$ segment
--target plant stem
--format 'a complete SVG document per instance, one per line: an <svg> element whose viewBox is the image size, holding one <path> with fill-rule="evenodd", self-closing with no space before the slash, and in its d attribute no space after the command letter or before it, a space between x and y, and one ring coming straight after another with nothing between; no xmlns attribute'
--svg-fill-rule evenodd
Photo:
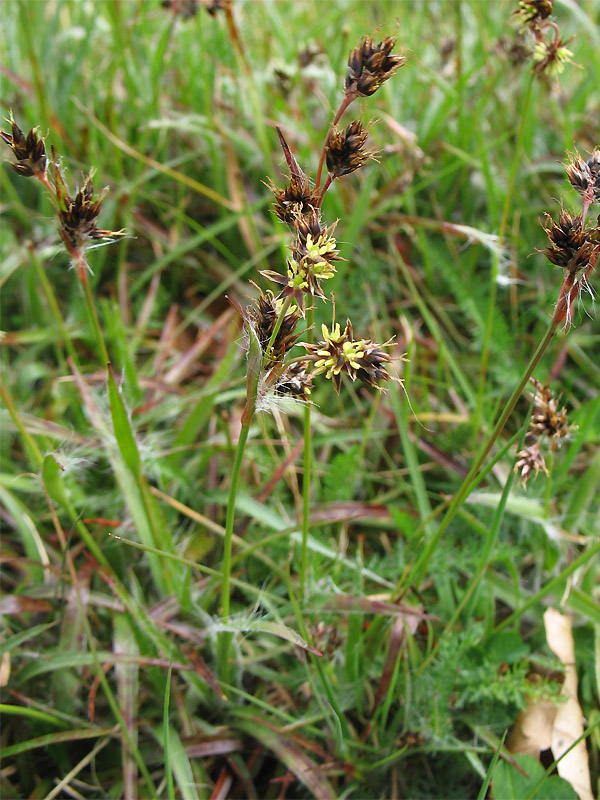
<svg viewBox="0 0 600 800"><path fill-rule="evenodd" d="M480 468L503 429L513 410L522 392L553 338L558 326L558 321L553 318L544 337L539 344L528 365L520 381L507 402L501 415L492 432L482 447L479 454L457 493L450 504L442 520L438 529L411 570L408 577L408 583L418 585L421 581L436 547L441 537L452 520L461 504L468 495L472 484Z"/></svg>
<svg viewBox="0 0 600 800"><path fill-rule="evenodd" d="M492 260L490 279L490 293L482 347L479 381L476 406L473 425L475 440L477 439L482 412L489 356L489 351L492 335L497 292L497 280L500 260L502 255L511 204L513 196L516 178L519 167L524 137L527 126L534 76L532 72L528 80L523 107L520 117L520 123L504 206L498 234L498 245Z"/></svg>
<svg viewBox="0 0 600 800"><path fill-rule="evenodd" d="M350 95L346 94L343 99L328 129L322 148L317 171L315 189L319 191L323 167L325 160L327 143L332 130L338 122L345 111L351 103L356 97L355 95ZM320 198L321 204L325 192L323 192Z"/></svg>
<svg viewBox="0 0 600 800"><path fill-rule="evenodd" d="M60 311L56 297L46 273L39 259L34 247L28 248L30 255L36 274L45 294L50 310L55 322L66 350L74 364L78 365L78 356L71 339L66 330Z"/></svg>
<svg viewBox="0 0 600 800"><path fill-rule="evenodd" d="M224 622L228 619L230 612L230 588L233 528L234 524L237 493L239 488L241 468L246 444L253 416L253 412L251 417L243 422L238 441L232 472L228 500L224 541L223 566L223 572L221 594L221 611ZM219 659L220 675L223 681L229 682L229 653L231 638L231 633L226 631L219 635Z"/></svg>
<svg viewBox="0 0 600 800"><path fill-rule="evenodd" d="M76 263L76 267L83 290L88 317L95 334L104 366L106 366L110 361L97 314L90 288L87 273L87 263L83 254L80 260Z"/></svg>
<svg viewBox="0 0 600 800"><path fill-rule="evenodd" d="M264 369L267 365L270 359L270 355L271 351L284 319L293 299L293 295L289 295L285 298L277 319L269 340L263 352L263 359L262 364Z"/></svg>
<svg viewBox="0 0 600 800"><path fill-rule="evenodd" d="M303 463L303 494L302 527L301 561L300 568L300 596L304 601L306 586L306 577L308 570L308 537L310 525L310 492L312 457L311 424L311 407L308 403L304 408L304 440ZM314 339L314 309L306 309L307 333L307 342L312 343Z"/></svg>

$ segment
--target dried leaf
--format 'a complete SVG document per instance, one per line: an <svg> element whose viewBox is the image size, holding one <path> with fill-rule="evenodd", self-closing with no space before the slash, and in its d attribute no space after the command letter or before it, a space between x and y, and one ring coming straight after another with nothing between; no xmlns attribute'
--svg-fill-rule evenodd
<svg viewBox="0 0 600 800"><path fill-rule="evenodd" d="M565 666L565 678L561 692L567 699L557 709L552 732L551 745L553 755L556 760L584 733L583 714L577 698L577 678L575 662L575 652L572 631L572 617L561 614L557 609L549 608L544 614L546 636L549 647ZM565 757L560 760L557 767L559 775L570 783L581 800L593 800L590 777L588 756L585 741L581 740Z"/></svg>
<svg viewBox="0 0 600 800"><path fill-rule="evenodd" d="M4 652L1 657L0 664L0 687L3 687L7 685L10 678L11 668L11 661L9 652Z"/></svg>
<svg viewBox="0 0 600 800"><path fill-rule="evenodd" d="M530 699L526 708L518 716L507 742L508 749L515 754L523 753L539 759L540 752L550 749L553 726L557 708L555 704L549 701L535 701Z"/></svg>

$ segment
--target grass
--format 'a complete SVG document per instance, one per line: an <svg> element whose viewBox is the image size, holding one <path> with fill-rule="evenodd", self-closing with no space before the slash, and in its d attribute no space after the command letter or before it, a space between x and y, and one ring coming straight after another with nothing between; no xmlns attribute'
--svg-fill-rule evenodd
<svg viewBox="0 0 600 800"><path fill-rule="evenodd" d="M598 785L600 384L598 323L589 297L576 306L573 328L553 334L533 374L561 398L576 429L546 461L549 473L521 486L512 470L532 412L528 392L515 392L550 324L563 276L539 251L548 245L540 220L581 204L563 173L567 150L589 155L598 143L597 79L600 63L597 0L556 4L554 15L575 61L555 80L531 80L530 63L512 61L511 3L234 2L232 13L176 18L158 3L6 0L1 23L4 44L3 107L26 132L36 124L56 148L71 189L93 165L95 189L110 186L98 225L128 235L89 252L89 295L61 243L47 191L5 166L0 170L2 198L2 377L0 498L2 505L2 797L483 797L508 755L502 740L534 688L529 676L545 675L545 692L558 694L560 667L545 642L543 612L551 604L573 614L579 690L594 788ZM275 127L279 124L302 169L314 176L327 127L340 102L348 54L364 33L396 34L409 62L371 98L359 101L380 161L332 184L322 205L344 258L330 282L340 323L350 316L357 332L380 343L395 335L393 353L401 379L383 395L346 380L339 399L328 380L316 381L310 415L299 405L256 414L248 427L233 515L229 495L247 392L241 320L224 296L246 307L261 269L282 270L290 235L271 213L267 176L282 186L286 169ZM331 320L331 305L315 304L315 334Z"/></svg>

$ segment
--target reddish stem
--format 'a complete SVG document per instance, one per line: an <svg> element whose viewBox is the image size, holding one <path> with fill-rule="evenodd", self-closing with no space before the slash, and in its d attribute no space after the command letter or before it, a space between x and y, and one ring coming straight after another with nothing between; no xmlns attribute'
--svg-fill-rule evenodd
<svg viewBox="0 0 600 800"><path fill-rule="evenodd" d="M329 187L333 181L333 176L329 173L319 197L319 202L318 206L321 208L325 194Z"/></svg>
<svg viewBox="0 0 600 800"><path fill-rule="evenodd" d="M327 145L331 132L336 124L337 124L345 111L351 103L357 96L356 94L345 94L341 104L332 121L327 132L322 148L321 154L316 177L316 191L320 188L321 177L325 158Z"/></svg>

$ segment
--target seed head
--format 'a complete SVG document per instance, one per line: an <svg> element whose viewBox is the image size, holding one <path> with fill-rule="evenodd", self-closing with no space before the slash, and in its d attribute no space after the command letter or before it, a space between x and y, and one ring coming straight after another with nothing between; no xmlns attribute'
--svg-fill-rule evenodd
<svg viewBox="0 0 600 800"><path fill-rule="evenodd" d="M360 121L356 120L349 124L345 130L341 131L334 129L329 136L326 146L326 162L329 173L335 178L351 173L363 166L374 154L364 148L368 137L368 130L364 129Z"/></svg>
<svg viewBox="0 0 600 800"><path fill-rule="evenodd" d="M16 172L25 177L35 176L45 181L46 177L47 162L44 139L38 135L39 128L32 128L26 137L11 115L9 121L11 125L11 134L0 130L0 138L12 149L17 161L11 165Z"/></svg>
<svg viewBox="0 0 600 800"><path fill-rule="evenodd" d="M289 183L283 188L276 186L270 179L266 184L275 197L275 202L272 210L279 219L289 225L293 225L295 220L299 216L310 213L313 208L317 208L319 203L319 195L311 186L307 177L303 174L302 177L291 177Z"/></svg>
<svg viewBox="0 0 600 800"><path fill-rule="evenodd" d="M162 0L161 6L168 9L173 13L174 16L180 16L185 19L190 18L196 15L200 4L199 0Z"/></svg>
<svg viewBox="0 0 600 800"><path fill-rule="evenodd" d="M67 250L72 258L79 258L89 240L109 239L114 236L124 235L124 231L115 231L99 229L96 225L101 209L103 199L108 189L103 190L99 196L95 196L92 182L93 172L83 176L83 187L78 187L74 199L69 194L68 188L58 166L54 148L52 148L52 168L58 206L59 231Z"/></svg>
<svg viewBox="0 0 600 800"><path fill-rule="evenodd" d="M582 214L574 215L564 209L560 214L558 223L553 222L549 216L550 226L544 228L552 244L542 252L552 263L565 269L569 272L576 273L585 269L597 245L595 241L595 230L583 226Z"/></svg>
<svg viewBox="0 0 600 800"><path fill-rule="evenodd" d="M308 362L294 362L288 366L277 380L274 387L276 393L282 395L287 395L300 400L309 401L312 389L312 375L308 369Z"/></svg>
<svg viewBox="0 0 600 800"><path fill-rule="evenodd" d="M261 291L255 305L248 309L246 317L247 322L252 325L263 350L268 346L283 305L284 299L276 298L269 289L265 294ZM268 356L267 367L283 361L285 355L299 338L299 334L294 333L301 316L301 313L296 306L292 305L288 308L273 342Z"/></svg>
<svg viewBox="0 0 600 800"><path fill-rule="evenodd" d="M314 207L307 216L295 216L296 239L291 249L292 253L287 263L287 275L268 270L261 271L262 275L284 286L279 297L292 296L302 313L305 307L305 294L322 299L326 299L320 283L332 277L336 271L334 264L339 258L336 241L332 234L335 226L321 227L319 213Z"/></svg>
<svg viewBox="0 0 600 800"><path fill-rule="evenodd" d="M384 365L391 361L391 356L380 348L388 344L380 345L366 339L355 340L351 323L348 319L343 334L339 323L335 323L330 331L326 325L322 326L323 340L315 344L303 343L309 355L314 362L313 377L324 372L327 379L331 379L338 394L341 388L341 373L344 372L354 381L358 379L369 386L380 389L379 382L393 379Z"/></svg>
<svg viewBox="0 0 600 800"><path fill-rule="evenodd" d="M387 37L377 45L371 36L364 36L357 47L350 54L345 82L345 89L346 95L367 97L373 94L402 66L406 63L405 57L391 52L396 44L396 37Z"/></svg>
<svg viewBox="0 0 600 800"><path fill-rule="evenodd" d="M573 431L577 426L567 425L567 411L564 406L559 410L560 397L554 398L548 386L544 386L532 376L531 381L536 390L533 396L536 408L531 418L529 433L537 437L546 437L556 440L563 438Z"/></svg>
<svg viewBox="0 0 600 800"><path fill-rule="evenodd" d="M282 189L278 187L270 180L266 184L275 196L276 201L273 206L273 210L277 217L292 227L297 217L309 213L320 205L319 193L311 187L309 180L300 167L296 159L292 153L280 128L276 128L290 173L290 180L286 187Z"/></svg>
<svg viewBox="0 0 600 800"><path fill-rule="evenodd" d="M581 195L585 202L589 204L593 202L600 202L600 149L596 148L593 152L591 157L586 161L576 152L566 166L567 177L574 189Z"/></svg>
<svg viewBox="0 0 600 800"><path fill-rule="evenodd" d="M514 467L515 473L520 472L520 481L525 488L530 477L535 476L536 478L541 469L548 476L548 470L543 456L540 452L540 443L537 441L531 445L527 446L516 454L517 460Z"/></svg>
<svg viewBox="0 0 600 800"><path fill-rule="evenodd" d="M537 41L533 51L534 72L539 73L544 72L551 76L555 76L563 73L566 63L573 63L571 59L573 53L567 49L563 42L558 38L548 42L543 40Z"/></svg>
<svg viewBox="0 0 600 800"><path fill-rule="evenodd" d="M519 27L524 27L535 28L544 20L548 18L553 12L553 0L520 0L518 7L513 13L513 19Z"/></svg>

